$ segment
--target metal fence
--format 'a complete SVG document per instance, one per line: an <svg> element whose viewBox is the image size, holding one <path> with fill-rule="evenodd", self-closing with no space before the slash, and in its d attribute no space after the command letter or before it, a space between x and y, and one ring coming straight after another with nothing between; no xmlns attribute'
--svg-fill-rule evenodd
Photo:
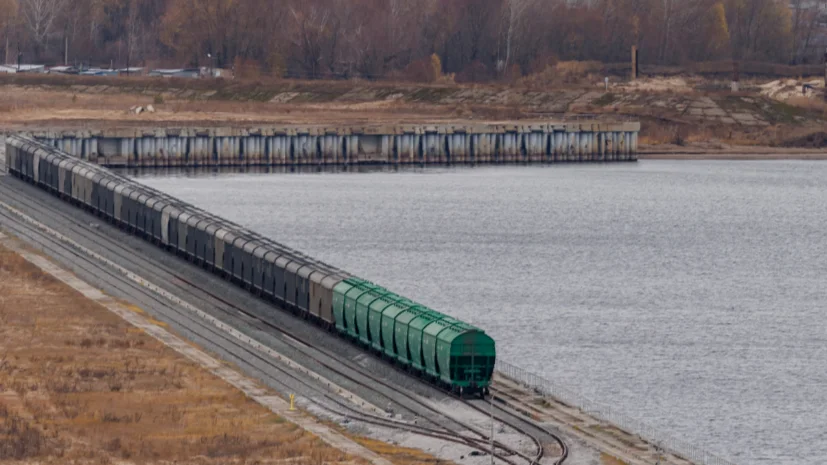
<svg viewBox="0 0 827 465"><path fill-rule="evenodd" d="M658 431L653 427L630 417L607 406L587 398L569 389L556 385L550 381L535 374L497 359L496 369L500 374L517 382L541 395L548 396L563 403L579 409L588 415L611 424L631 433L638 435L648 442L664 451L686 459L698 465L736 465L732 462L717 456L701 448Z"/></svg>

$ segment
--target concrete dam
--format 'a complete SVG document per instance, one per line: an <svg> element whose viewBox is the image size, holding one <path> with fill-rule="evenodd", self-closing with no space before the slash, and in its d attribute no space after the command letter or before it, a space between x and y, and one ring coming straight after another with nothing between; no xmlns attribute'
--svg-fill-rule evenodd
<svg viewBox="0 0 827 465"><path fill-rule="evenodd" d="M390 125L362 126L286 126L239 129L232 128L128 129L98 130L45 131L30 133L33 137L81 159L109 167L171 167L395 164L459 164L636 161L640 123L565 122L536 124Z"/></svg>

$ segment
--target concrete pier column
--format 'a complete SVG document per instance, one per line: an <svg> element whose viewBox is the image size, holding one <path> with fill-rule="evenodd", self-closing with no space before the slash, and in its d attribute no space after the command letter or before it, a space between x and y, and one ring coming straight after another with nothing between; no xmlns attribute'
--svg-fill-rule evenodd
<svg viewBox="0 0 827 465"><path fill-rule="evenodd" d="M383 135L379 137L379 143L377 149L377 153L372 156L373 161L377 161L386 162L392 160L392 150L393 146L391 137L387 135Z"/></svg>
<svg viewBox="0 0 827 465"><path fill-rule="evenodd" d="M271 166L283 164L283 144L282 142L283 136L275 135L268 138L268 142L270 145L270 164Z"/></svg>
<svg viewBox="0 0 827 465"><path fill-rule="evenodd" d="M226 149L225 146L225 137L214 137L214 148L213 161L214 165L222 165L226 164L225 156L224 154Z"/></svg>
<svg viewBox="0 0 827 465"><path fill-rule="evenodd" d="M422 136L424 162L437 163L440 161L439 159L437 134L433 133L427 133Z"/></svg>
<svg viewBox="0 0 827 465"><path fill-rule="evenodd" d="M308 148L310 156L310 163L315 164L320 164L323 159L323 153L320 149L320 143L323 136L319 136L311 135L308 140Z"/></svg>
<svg viewBox="0 0 827 465"><path fill-rule="evenodd" d="M639 132L631 132L631 141L630 145L631 153L630 160L635 161L637 160L638 148L638 142Z"/></svg>
<svg viewBox="0 0 827 465"><path fill-rule="evenodd" d="M468 134L469 144L469 159L476 163L485 162L488 156L488 140L485 134Z"/></svg>
<svg viewBox="0 0 827 465"><path fill-rule="evenodd" d="M136 137L135 142L135 166L144 166L145 159L144 161L146 150L146 143L144 137Z"/></svg>
<svg viewBox="0 0 827 465"><path fill-rule="evenodd" d="M219 164L218 155L218 141L216 137L210 136L203 137L204 143L204 157L202 162L202 166L215 166Z"/></svg>
<svg viewBox="0 0 827 465"><path fill-rule="evenodd" d="M263 165L264 155L264 136L255 136L254 138L255 152L254 150L255 159L254 157L255 164L259 165Z"/></svg>
<svg viewBox="0 0 827 465"><path fill-rule="evenodd" d="M87 138L82 138L78 140L79 142L79 149L81 154L81 158L89 160L93 162L97 161L96 160L90 159L88 148L89 143Z"/></svg>
<svg viewBox="0 0 827 465"><path fill-rule="evenodd" d="M550 160L553 162L558 162L560 158L560 152L559 143L560 133L556 131L552 130L553 131L549 134L550 140Z"/></svg>
<svg viewBox="0 0 827 465"><path fill-rule="evenodd" d="M290 149L292 142L292 136L284 135L278 136L277 143L278 147L277 148L279 156L279 163L282 165L287 164L290 160Z"/></svg>
<svg viewBox="0 0 827 465"><path fill-rule="evenodd" d="M247 165L250 166L255 166L260 164L259 145L259 140L258 136L248 136L243 140L246 140L249 147L245 150Z"/></svg>
<svg viewBox="0 0 827 465"><path fill-rule="evenodd" d="M591 135L590 148L591 146L591 154L590 161L596 161L600 160L599 145L599 132L592 132Z"/></svg>
<svg viewBox="0 0 827 465"><path fill-rule="evenodd" d="M404 134L404 144L405 163L414 163L418 162L419 152L419 136L415 134Z"/></svg>
<svg viewBox="0 0 827 465"><path fill-rule="evenodd" d="M500 148L498 156L498 161L502 163L505 162L509 162L513 161L514 153L514 145L515 133L504 133L500 135Z"/></svg>
<svg viewBox="0 0 827 465"><path fill-rule="evenodd" d="M166 139L164 148L167 161L167 166L173 166L171 167L179 166L180 162L178 144L179 137L174 135L167 138Z"/></svg>
<svg viewBox="0 0 827 465"><path fill-rule="evenodd" d="M263 137L263 161L266 166L273 166L273 149L274 137L270 136L265 136L267 137Z"/></svg>
<svg viewBox="0 0 827 465"><path fill-rule="evenodd" d="M252 155L252 147L253 143L251 137L247 136L248 137L241 137L237 138L239 147L240 150L236 152L237 163L242 166L248 166L250 163L250 159Z"/></svg>
<svg viewBox="0 0 827 465"><path fill-rule="evenodd" d="M394 136L393 140L392 155L392 162L396 164L401 163L404 156L404 144L405 134L399 134Z"/></svg>
<svg viewBox="0 0 827 465"><path fill-rule="evenodd" d="M547 138L545 133L536 131L531 133L529 138L530 144L527 148L529 156L529 161L534 162L541 162L545 160L547 148Z"/></svg>
<svg viewBox="0 0 827 465"><path fill-rule="evenodd" d="M623 143L624 155L623 160L626 161L630 160L631 150L631 132L623 132Z"/></svg>
<svg viewBox="0 0 827 465"><path fill-rule="evenodd" d="M319 137L319 145L321 150L320 157L320 163L324 164L328 164L332 156L331 152L332 140L332 136L326 134ZM391 141L391 148L392 146L392 139Z"/></svg>
<svg viewBox="0 0 827 465"><path fill-rule="evenodd" d="M182 144L184 144L182 147L182 152L185 153L186 166L195 166L198 158L199 149L198 145L199 137L187 137L183 139Z"/></svg>
<svg viewBox="0 0 827 465"><path fill-rule="evenodd" d="M461 163L465 161L465 142L463 139L464 134L449 134L445 136L446 138L448 152L445 156L445 161L449 163Z"/></svg>
<svg viewBox="0 0 827 465"><path fill-rule="evenodd" d="M188 161L188 166L200 166L203 162L206 157L206 151L204 138L196 136L196 137L191 138L191 150L190 157Z"/></svg>
<svg viewBox="0 0 827 465"><path fill-rule="evenodd" d="M89 143L89 150L90 154L94 157L99 157L100 155L99 144L98 138L94 137L88 139Z"/></svg>
<svg viewBox="0 0 827 465"><path fill-rule="evenodd" d="M223 137L213 137L209 143L209 151L210 155L209 157L208 165L215 166L219 166L224 164L225 160L223 159L224 147L224 142Z"/></svg>
<svg viewBox="0 0 827 465"><path fill-rule="evenodd" d="M351 151L352 153L351 140L351 136L344 136L342 141L341 158L340 162L346 165L350 163L352 158Z"/></svg>
<svg viewBox="0 0 827 465"><path fill-rule="evenodd" d="M222 137L221 150L221 157L223 165L235 165L235 160L237 156L238 152L235 150L233 138L229 136L225 136L227 137Z"/></svg>
<svg viewBox="0 0 827 465"><path fill-rule="evenodd" d="M462 161L465 163L470 163L474 162L474 155L471 150L472 146L472 135L467 133L463 133L459 135L461 141L464 160Z"/></svg>
<svg viewBox="0 0 827 465"><path fill-rule="evenodd" d="M318 149L318 136L309 135L307 139L307 144L308 164L317 164L321 156L321 154Z"/></svg>
<svg viewBox="0 0 827 465"><path fill-rule="evenodd" d="M361 160L360 139L359 135L351 135L348 139L348 163L357 163Z"/></svg>
<svg viewBox="0 0 827 465"><path fill-rule="evenodd" d="M418 163L422 162L424 155L422 135L418 134L408 134L409 151L410 157L408 162L414 163Z"/></svg>
<svg viewBox="0 0 827 465"><path fill-rule="evenodd" d="M280 135L277 140L277 148L279 155L279 162L283 165L289 162L290 155L290 149L292 142L292 136L284 135Z"/></svg>
<svg viewBox="0 0 827 465"><path fill-rule="evenodd" d="M154 137L147 138L149 146L149 151L148 155L151 166L155 167L159 166L159 140Z"/></svg>
<svg viewBox="0 0 827 465"><path fill-rule="evenodd" d="M305 134L303 135L299 135L293 138L293 142L294 146L293 149L294 153L295 163L300 164L306 164L310 163L309 144L309 135Z"/></svg>
<svg viewBox="0 0 827 465"><path fill-rule="evenodd" d="M129 166L131 159L132 152L129 145L130 139L128 138L124 138L119 140L119 149L117 155L124 157L126 161L126 165Z"/></svg>
<svg viewBox="0 0 827 465"><path fill-rule="evenodd" d="M246 153L242 152L241 143L242 138L237 136L231 137L232 149L231 155L232 163L237 166L243 164L243 159L246 158Z"/></svg>
<svg viewBox="0 0 827 465"><path fill-rule="evenodd" d="M290 164L295 162L296 152L296 136L292 135L284 136L283 148L284 160L284 164Z"/></svg>
<svg viewBox="0 0 827 465"><path fill-rule="evenodd" d="M341 147L341 136L336 134L332 134L325 137L327 141L327 146L325 152L325 164L334 164L338 163L339 153L340 152L339 147Z"/></svg>
<svg viewBox="0 0 827 465"><path fill-rule="evenodd" d="M307 135L301 134L293 137L293 151L294 159L291 161L297 164L304 164L305 162L306 150L305 150Z"/></svg>

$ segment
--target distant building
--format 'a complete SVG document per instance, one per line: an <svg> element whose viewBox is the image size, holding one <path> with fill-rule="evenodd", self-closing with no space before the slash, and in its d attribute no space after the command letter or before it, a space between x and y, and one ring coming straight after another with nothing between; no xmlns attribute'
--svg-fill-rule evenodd
<svg viewBox="0 0 827 465"><path fill-rule="evenodd" d="M145 69L141 67L131 67L127 68L122 68L117 70L119 75L123 76L132 75L140 76L145 74Z"/></svg>
<svg viewBox="0 0 827 465"><path fill-rule="evenodd" d="M197 78L201 77L201 71L196 68L192 69L152 69L147 75L152 76L170 78Z"/></svg>
<svg viewBox="0 0 827 465"><path fill-rule="evenodd" d="M229 69L203 67L201 67L201 76L204 77L218 78L227 79L233 79L234 75L233 70Z"/></svg>
<svg viewBox="0 0 827 465"><path fill-rule="evenodd" d="M79 73L79 71L76 67L72 66L56 66L48 69L49 74L56 74L75 75Z"/></svg>
<svg viewBox="0 0 827 465"><path fill-rule="evenodd" d="M19 64L21 65L11 64L13 65L0 65L0 73L14 74L17 73L47 73L46 65Z"/></svg>
<svg viewBox="0 0 827 465"><path fill-rule="evenodd" d="M119 75L117 70L111 69L90 68L86 70L79 73L80 75L87 76L117 76Z"/></svg>

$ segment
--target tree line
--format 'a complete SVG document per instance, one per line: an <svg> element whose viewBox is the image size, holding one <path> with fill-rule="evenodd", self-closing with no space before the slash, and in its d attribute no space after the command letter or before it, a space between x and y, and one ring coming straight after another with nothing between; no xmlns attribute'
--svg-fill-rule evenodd
<svg viewBox="0 0 827 465"><path fill-rule="evenodd" d="M639 47L641 64L678 65L696 61L745 60L793 64L819 62L823 51L815 47L827 24L827 0L0 0L0 25L7 62L47 63L135 66L230 66L265 75L308 78L399 78L429 80L443 73L453 73L457 80L484 81L533 74L560 61L597 61L611 63L628 61L631 46Z"/></svg>

